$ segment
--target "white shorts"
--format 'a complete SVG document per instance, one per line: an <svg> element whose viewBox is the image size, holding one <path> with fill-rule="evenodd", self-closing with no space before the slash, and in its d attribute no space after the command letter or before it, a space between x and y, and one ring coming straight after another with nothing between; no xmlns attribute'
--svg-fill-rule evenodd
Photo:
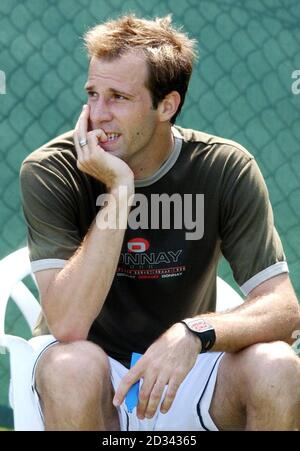
<svg viewBox="0 0 300 451"><path fill-rule="evenodd" d="M209 410L214 389L219 364L224 353L208 352L209 353L199 355L194 366L181 384L171 407L166 414L162 414L158 408L156 413L152 419L139 420L136 415L136 407L131 414L124 402L118 409L119 418L121 431L217 431L217 428L209 414ZM42 354L50 347L58 343L52 335L34 337L30 341L34 348L35 357L32 372L32 386L26 388L33 391L35 407L39 413L38 417L40 421L35 430L43 430L43 416L38 394L35 387L35 372L37 363ZM115 391L119 384L122 377L129 371L126 367L114 359L109 357L109 361L111 369L111 379Z"/></svg>

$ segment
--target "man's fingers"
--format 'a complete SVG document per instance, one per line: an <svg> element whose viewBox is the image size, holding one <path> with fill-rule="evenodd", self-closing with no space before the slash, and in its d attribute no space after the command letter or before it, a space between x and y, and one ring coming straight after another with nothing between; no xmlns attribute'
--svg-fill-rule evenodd
<svg viewBox="0 0 300 451"><path fill-rule="evenodd" d="M84 105L81 113L76 124L74 135L74 141L77 154L78 160L82 164L84 160L88 161L91 155L91 152L98 147L100 142L104 142L107 140L107 136L103 130L99 129L91 131L88 131L88 126L90 110L88 105Z"/></svg>
<svg viewBox="0 0 300 451"><path fill-rule="evenodd" d="M167 381L164 379L159 380L159 378L154 385L150 395L147 407L145 413L145 417L149 419L153 417L158 407L162 397Z"/></svg>
<svg viewBox="0 0 300 451"><path fill-rule="evenodd" d="M81 140L87 140L87 126L89 114L89 109L88 105L84 105L82 110L75 127L74 136L74 142L77 155L79 162L82 162L83 158L83 148L81 144L80 143Z"/></svg>
<svg viewBox="0 0 300 451"><path fill-rule="evenodd" d="M77 159L78 161L82 161L83 156L81 146L80 147L78 137L77 130L75 129L73 137L74 137L75 150L76 150L77 155Z"/></svg>
<svg viewBox="0 0 300 451"><path fill-rule="evenodd" d="M144 377L142 385L140 389L139 396L139 400L137 410L137 414L138 418L143 419L144 419L151 392L155 383L156 379L156 377L155 376L151 377L148 375Z"/></svg>
<svg viewBox="0 0 300 451"><path fill-rule="evenodd" d="M89 111L89 107L88 105L84 105L81 113L79 117L78 124L78 137L79 141L82 140L87 140L88 127Z"/></svg>
<svg viewBox="0 0 300 451"><path fill-rule="evenodd" d="M92 150L98 146L102 147L101 146L100 143L103 142L105 142L107 140L107 136L104 131L100 129L96 129L88 133L87 137L88 143L88 144Z"/></svg>
<svg viewBox="0 0 300 451"><path fill-rule="evenodd" d="M168 387L162 404L160 408L161 413L166 413L170 408L173 402L177 392L180 385L180 381L173 379L171 379L168 384Z"/></svg>
<svg viewBox="0 0 300 451"><path fill-rule="evenodd" d="M123 402L127 393L131 386L141 378L141 373L138 366L140 362L138 362L134 367L130 369L126 375L122 379L113 399L113 403L115 407L116 407L120 406Z"/></svg>

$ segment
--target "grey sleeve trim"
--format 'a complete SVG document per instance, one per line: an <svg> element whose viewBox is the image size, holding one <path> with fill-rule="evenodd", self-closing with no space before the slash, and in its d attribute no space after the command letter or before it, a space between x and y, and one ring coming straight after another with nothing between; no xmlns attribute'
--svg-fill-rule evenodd
<svg viewBox="0 0 300 451"><path fill-rule="evenodd" d="M33 272L37 272L42 270L59 268L63 268L68 260L58 259L41 259L43 260L39 260L31 262L32 273Z"/></svg>
<svg viewBox="0 0 300 451"><path fill-rule="evenodd" d="M252 277L241 286L240 287L241 290L246 297L255 287L256 287L265 281L282 273L290 272L289 271L288 266L286 261L281 261L283 262L278 262L272 265L258 273Z"/></svg>

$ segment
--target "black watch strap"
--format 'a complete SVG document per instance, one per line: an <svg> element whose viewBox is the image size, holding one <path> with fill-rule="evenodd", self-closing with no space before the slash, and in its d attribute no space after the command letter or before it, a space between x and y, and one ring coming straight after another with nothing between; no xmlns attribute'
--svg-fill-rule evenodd
<svg viewBox="0 0 300 451"><path fill-rule="evenodd" d="M180 321L182 323L186 326L189 331L198 337L201 342L201 349L200 353L205 353L209 351L213 346L216 340L216 336L214 328L210 325L206 323L203 319L199 318L189 318L184 320Z"/></svg>

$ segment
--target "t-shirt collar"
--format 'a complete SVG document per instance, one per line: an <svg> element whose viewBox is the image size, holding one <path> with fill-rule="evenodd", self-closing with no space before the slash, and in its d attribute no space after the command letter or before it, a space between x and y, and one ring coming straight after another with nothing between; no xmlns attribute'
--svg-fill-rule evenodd
<svg viewBox="0 0 300 451"><path fill-rule="evenodd" d="M180 154L182 146L182 142L183 138L178 130L174 127L172 127L172 132L174 139L174 144L173 149L167 160L166 160L158 170L149 177L143 179L135 180L135 187L144 187L152 185L160 179L173 167L177 160Z"/></svg>

